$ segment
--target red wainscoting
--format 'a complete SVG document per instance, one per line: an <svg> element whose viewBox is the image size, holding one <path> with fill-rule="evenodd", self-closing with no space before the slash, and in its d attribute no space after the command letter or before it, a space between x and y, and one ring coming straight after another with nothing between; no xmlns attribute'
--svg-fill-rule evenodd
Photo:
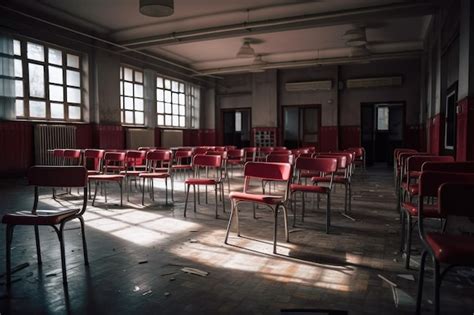
<svg viewBox="0 0 474 315"><path fill-rule="evenodd" d="M339 141L339 148L342 149L346 149L352 147L360 147L361 145L361 130L360 126L340 126L339 131L340 136Z"/></svg>
<svg viewBox="0 0 474 315"><path fill-rule="evenodd" d="M196 145L207 146L215 146L216 144L216 130L214 129L199 129L198 132L198 138L197 136L199 143Z"/></svg>
<svg viewBox="0 0 474 315"><path fill-rule="evenodd" d="M457 126L456 143L456 160L461 161L474 160L474 98L468 97L463 99L458 102Z"/></svg>
<svg viewBox="0 0 474 315"><path fill-rule="evenodd" d="M183 146L198 146L199 144L199 130L195 129L184 129L183 132Z"/></svg>
<svg viewBox="0 0 474 315"><path fill-rule="evenodd" d="M161 147L161 132L160 128L156 128L154 129L155 131L154 137L155 139L155 144L154 144L157 148Z"/></svg>
<svg viewBox="0 0 474 315"><path fill-rule="evenodd" d="M81 149L93 148L94 146L93 131L93 125L89 124L85 124L83 125L76 125L76 148Z"/></svg>
<svg viewBox="0 0 474 315"><path fill-rule="evenodd" d="M101 149L125 149L125 139L124 130L122 126L118 125L95 125L95 139L94 146Z"/></svg>
<svg viewBox="0 0 474 315"><path fill-rule="evenodd" d="M431 153L438 155L440 154L441 129L443 118L440 113L436 115L428 121L429 142L428 151Z"/></svg>
<svg viewBox="0 0 474 315"><path fill-rule="evenodd" d="M425 145L424 146L425 141L423 139L425 133L424 131L424 127L420 125L406 125L405 127L404 138L404 147L409 148L420 150L423 150Z"/></svg>
<svg viewBox="0 0 474 315"><path fill-rule="evenodd" d="M319 151L334 151L338 150L338 127L336 126L322 126L320 129L320 136L319 147L320 145Z"/></svg>
<svg viewBox="0 0 474 315"><path fill-rule="evenodd" d="M0 176L24 175L26 171L33 163L33 124L26 122L0 122Z"/></svg>

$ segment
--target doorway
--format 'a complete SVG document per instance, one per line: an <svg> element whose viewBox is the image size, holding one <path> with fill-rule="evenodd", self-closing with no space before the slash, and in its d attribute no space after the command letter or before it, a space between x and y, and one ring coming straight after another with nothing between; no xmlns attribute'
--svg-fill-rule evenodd
<svg viewBox="0 0 474 315"><path fill-rule="evenodd" d="M455 156L456 140L456 124L457 116L456 112L457 100L457 83L454 83L447 91L446 98L446 102L444 108L445 123L444 124L444 137L443 154Z"/></svg>
<svg viewBox="0 0 474 315"><path fill-rule="evenodd" d="M376 163L385 162L390 166L393 162L393 151L396 147L400 147L403 145L405 121L405 102L383 102L378 103L361 103L361 142L366 151L366 159L368 166Z"/></svg>
<svg viewBox="0 0 474 315"><path fill-rule="evenodd" d="M283 129L283 145L290 149L301 147L312 146L319 147L320 140L319 136L321 121L321 109L320 105L303 105L299 106L286 106L282 107Z"/></svg>
<svg viewBox="0 0 474 315"><path fill-rule="evenodd" d="M223 141L224 145L232 145L241 148L250 146L251 124L251 108L244 108L240 109L222 109L222 126L221 130L223 130Z"/></svg>

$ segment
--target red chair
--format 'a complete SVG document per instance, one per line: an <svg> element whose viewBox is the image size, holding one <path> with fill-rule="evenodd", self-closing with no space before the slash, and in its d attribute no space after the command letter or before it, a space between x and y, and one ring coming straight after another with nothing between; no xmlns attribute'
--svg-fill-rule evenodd
<svg viewBox="0 0 474 315"><path fill-rule="evenodd" d="M102 167L102 163L105 152L104 150L90 149L86 149L84 152L84 160L83 158L84 167L86 167L88 176L92 175L96 175L100 174ZM88 181L89 199L91 198L91 192L90 181Z"/></svg>
<svg viewBox="0 0 474 315"><path fill-rule="evenodd" d="M435 315L440 313L439 298L441 282L443 278L450 269L455 266L474 266L474 237L471 235L456 235L443 232L429 232L425 231L425 218L438 217L447 218L451 216L468 217L472 218L474 215L473 211L474 197L474 174L432 172L428 171L421 174L418 218L419 234L425 249L421 256L416 311L417 315L421 313L421 305L423 289L425 262L428 254L432 257L434 270L434 283L433 301ZM438 205L429 207L425 205L426 198L431 197L438 197ZM441 272L440 267L441 263L448 266Z"/></svg>
<svg viewBox="0 0 474 315"><path fill-rule="evenodd" d="M402 195L401 200L402 204L401 205L401 251L405 253L405 266L408 270L409 266L411 253L411 240L413 227L412 218L417 217L416 205L412 201L414 197L418 196L419 190L418 180L420 176L423 164L430 161L447 162L451 162L455 160L450 156L426 156L428 155L419 156L415 155L408 158L406 164L407 164L405 176L406 180L401 184L401 191Z"/></svg>
<svg viewBox="0 0 474 315"><path fill-rule="evenodd" d="M353 148L348 148L347 150L355 152L355 156L354 163L355 167L360 166L365 172L366 168L366 152L364 147L351 147Z"/></svg>
<svg viewBox="0 0 474 315"><path fill-rule="evenodd" d="M228 238L234 215L237 219L237 235L240 236L239 215L238 205L241 203L257 203L268 207L273 210L274 218L273 247L273 253L276 253L277 239L277 230L278 212L281 207L283 210L286 242L289 242L289 238L287 212L287 208L286 204L289 197L289 187L292 175L292 168L290 164L285 163L247 162L244 168L244 185L243 192L232 192L229 196L231 200L231 212L225 238L225 244L228 244ZM280 181L284 183L286 188L284 194L280 195L276 195L256 194L249 192L249 184L252 179L263 181Z"/></svg>
<svg viewBox="0 0 474 315"><path fill-rule="evenodd" d="M55 149L51 151L55 161L54 162L55 165L64 165L64 153L65 149Z"/></svg>
<svg viewBox="0 0 474 315"><path fill-rule="evenodd" d="M398 148L394 150L394 158L393 156L394 164L394 170L395 186L397 190L399 186L399 178L401 174L401 160L400 155L403 153L417 153L418 151L413 149L399 148Z"/></svg>
<svg viewBox="0 0 474 315"><path fill-rule="evenodd" d="M255 162L257 158L257 151L258 151L256 147L245 147L247 148L244 148L245 159L244 157L245 162L250 162L248 161Z"/></svg>
<svg viewBox="0 0 474 315"><path fill-rule="evenodd" d="M422 172L425 171L432 171L462 173L474 173L474 162L446 162L428 161L430 162L425 162L422 166Z"/></svg>
<svg viewBox="0 0 474 315"><path fill-rule="evenodd" d="M225 150L227 151L232 150L236 150L237 148L237 146L231 145L227 145L226 147L225 145Z"/></svg>
<svg viewBox="0 0 474 315"><path fill-rule="evenodd" d="M266 161L267 156L275 149L272 147L260 147L258 151L259 151L259 155L258 159L261 161Z"/></svg>
<svg viewBox="0 0 474 315"><path fill-rule="evenodd" d="M227 165L230 166L231 174L232 176L233 174L233 169L235 165L242 165L244 164L245 150L243 149L232 149L227 151Z"/></svg>
<svg viewBox="0 0 474 315"><path fill-rule="evenodd" d="M144 172L146 167L143 163L144 162L147 151L143 150L128 150L125 157L126 161L126 169L119 172L125 176L125 181L127 193L127 201L130 201L129 198L131 187L131 183L134 179L136 187L138 177L140 173Z"/></svg>
<svg viewBox="0 0 474 315"><path fill-rule="evenodd" d="M287 147L285 146L278 146L273 148L275 149L273 150L278 150L276 151L281 150L287 150Z"/></svg>
<svg viewBox="0 0 474 315"><path fill-rule="evenodd" d="M208 147L198 147L194 148L193 152L193 156L196 155L201 154L205 154L207 151L212 150Z"/></svg>
<svg viewBox="0 0 474 315"><path fill-rule="evenodd" d="M124 205L123 204L123 181L126 175L127 174L119 174L127 169L126 164L126 152L106 152L104 155L104 159L103 170L101 174L94 175L90 175L88 178L89 181L95 181L95 190L92 205L93 207L95 202L99 183L103 184L104 195L105 199L105 203L107 203L107 191L106 182L114 182L118 184L120 188L120 206Z"/></svg>
<svg viewBox="0 0 474 315"><path fill-rule="evenodd" d="M275 149L268 154L277 154L281 155L286 154L284 155L289 155L293 154L292 150L282 149Z"/></svg>
<svg viewBox="0 0 474 315"><path fill-rule="evenodd" d="M81 163L81 158L82 154L81 150L77 149L65 149L63 152L64 164L67 165L80 165Z"/></svg>
<svg viewBox="0 0 474 315"><path fill-rule="evenodd" d="M147 178L149 181L149 189L151 198L154 202L154 179L165 179L165 194L166 204L168 204L168 178L172 179L171 180L171 191L172 201L174 201L174 197L173 193L174 189L173 177L171 175L171 171L172 151L167 151L161 150L159 151L151 151L146 154L146 171L139 174L138 177L143 180L142 185L142 205L144 205L145 187L146 186L145 181Z"/></svg>
<svg viewBox="0 0 474 315"><path fill-rule="evenodd" d="M182 171L183 175L188 171L192 171L192 165L191 165L193 153L191 149L187 149L183 150L179 150L175 152L174 157L174 164L172 164L171 169L173 175L173 177L175 173L177 174Z"/></svg>
<svg viewBox="0 0 474 315"><path fill-rule="evenodd" d="M344 213L351 212L352 188L350 174L350 170L349 161L350 157L348 154L328 153L319 153L315 156L318 158L337 158L337 170L333 179L328 176L312 176L311 178L314 184L327 183L331 181L335 186L335 184L344 186L345 191L344 202ZM303 174L303 176L308 176L307 174ZM318 207L319 205L319 197L318 199Z"/></svg>
<svg viewBox="0 0 474 315"><path fill-rule="evenodd" d="M297 183L291 184L290 186L291 196L299 192L302 194L302 222L304 222L305 206L305 193L323 194L327 196L326 223L326 233L329 233L330 221L330 197L335 173L337 169L337 158L311 158L299 157L296 161ZM301 180L302 179L301 174L307 173L316 174L321 178L329 175L330 179L327 186L311 185L303 184ZM293 208L294 219L293 226L296 226L296 207Z"/></svg>
<svg viewBox="0 0 474 315"><path fill-rule="evenodd" d="M186 195L184 213L184 217L186 217L188 199L190 187L193 186L194 204L194 212L196 212L196 186L214 186L215 190L215 204L216 218L218 218L218 190L220 190L222 202L223 211L225 214L224 189L223 159L221 155L201 155L199 154L194 156L193 163L194 177L185 179ZM206 168L206 176L202 178L202 169ZM209 174L209 169L214 170L213 174ZM206 202L207 200L207 192L206 194Z"/></svg>
<svg viewBox="0 0 474 315"><path fill-rule="evenodd" d="M87 171L85 167L81 166L32 166L28 172L28 179L29 185L34 185L34 202L32 211L22 211L6 214L2 218L2 223L6 225L6 272L7 286L11 286L11 249L13 233L15 226L34 226L35 232L36 245L38 265L42 265L39 231L39 226L52 226L57 235L60 245L62 273L64 283L67 284L64 237L63 233L65 224L70 221L76 219L80 221L82 236L84 260L86 265L88 265L88 257L84 226L84 221L82 216L86 210L87 202ZM81 209L55 210L38 210L39 194L39 187L52 187L83 188L83 200Z"/></svg>
<svg viewBox="0 0 474 315"><path fill-rule="evenodd" d="M295 163L295 156L291 154L285 154L287 153L281 154L280 154L272 152L272 153L267 156L266 161L266 162L283 163L288 163L292 165Z"/></svg>
<svg viewBox="0 0 474 315"><path fill-rule="evenodd" d="M226 147L224 146L216 146L212 148L212 152L213 151L223 152L226 151Z"/></svg>

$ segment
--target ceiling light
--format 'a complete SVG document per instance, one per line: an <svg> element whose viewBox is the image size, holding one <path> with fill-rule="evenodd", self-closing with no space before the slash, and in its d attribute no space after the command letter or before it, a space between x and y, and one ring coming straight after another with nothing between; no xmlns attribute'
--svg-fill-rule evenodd
<svg viewBox="0 0 474 315"><path fill-rule="evenodd" d="M267 63L263 60L261 55L256 55L251 67L249 70L252 73L258 73L265 72L265 71L262 67Z"/></svg>
<svg viewBox="0 0 474 315"><path fill-rule="evenodd" d="M364 38L361 38L357 39L353 39L346 41L346 45L350 47L358 47L365 46L367 44L367 40Z"/></svg>
<svg viewBox="0 0 474 315"><path fill-rule="evenodd" d="M239 58L250 58L255 56L255 52L253 48L250 46L250 42L248 39L244 39L244 41L238 52L236 56Z"/></svg>
<svg viewBox="0 0 474 315"><path fill-rule="evenodd" d="M174 0L140 0L140 12L144 15L155 17L163 17L172 15L174 12Z"/></svg>
<svg viewBox="0 0 474 315"><path fill-rule="evenodd" d="M361 28L354 28L356 29L351 29L345 32L343 36L342 35L342 39L348 40L355 39L363 37L365 37L365 30Z"/></svg>

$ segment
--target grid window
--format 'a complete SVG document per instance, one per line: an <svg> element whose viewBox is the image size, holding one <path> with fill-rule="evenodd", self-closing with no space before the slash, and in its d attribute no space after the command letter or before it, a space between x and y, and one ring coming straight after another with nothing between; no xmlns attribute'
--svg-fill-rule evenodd
<svg viewBox="0 0 474 315"><path fill-rule="evenodd" d="M377 130L380 131L385 131L389 130L389 108L385 106L383 107L378 107L377 110Z"/></svg>
<svg viewBox="0 0 474 315"><path fill-rule="evenodd" d="M121 116L121 120L123 124L140 125L144 125L144 95L143 72L139 71L123 66L122 65L120 72L120 94Z"/></svg>
<svg viewBox="0 0 474 315"><path fill-rule="evenodd" d="M200 108L200 88L197 86L190 86L189 100L190 108L190 124L191 128L199 128L200 114L199 116Z"/></svg>
<svg viewBox="0 0 474 315"><path fill-rule="evenodd" d="M15 87L16 99L16 116L20 118L26 118L48 120L71 120L80 121L82 117L82 98L81 67L80 56L72 54L60 49L37 43L15 39L13 44L14 58ZM76 60L71 64L69 60Z"/></svg>
<svg viewBox="0 0 474 315"><path fill-rule="evenodd" d="M157 77L156 83L157 85L157 124L160 126L177 127L186 128L186 110L185 83L161 77Z"/></svg>

